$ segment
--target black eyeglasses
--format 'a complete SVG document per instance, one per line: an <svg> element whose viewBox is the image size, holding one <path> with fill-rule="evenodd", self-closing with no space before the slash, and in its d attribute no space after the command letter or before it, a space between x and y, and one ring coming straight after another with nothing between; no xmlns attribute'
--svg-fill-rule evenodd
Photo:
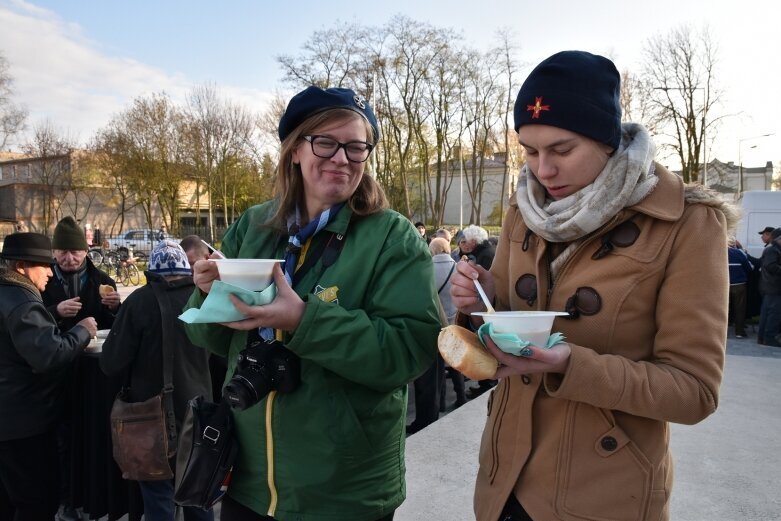
<svg viewBox="0 0 781 521"><path fill-rule="evenodd" d="M348 161L359 163L365 162L368 158L374 146L369 143L361 141L352 141L345 143L339 142L329 137L320 135L306 135L302 138L309 142L311 146L313 154L318 157L327 159L331 158L337 153L340 148L344 149Z"/></svg>

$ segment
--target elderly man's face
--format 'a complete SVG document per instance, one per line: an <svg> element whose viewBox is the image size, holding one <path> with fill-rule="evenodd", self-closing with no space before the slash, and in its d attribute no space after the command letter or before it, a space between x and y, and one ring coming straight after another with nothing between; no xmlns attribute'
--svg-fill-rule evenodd
<svg viewBox="0 0 781 521"><path fill-rule="evenodd" d="M55 260L57 264L63 272L72 272L78 270L84 262L87 255L87 250L64 250L54 249L53 252Z"/></svg>
<svg viewBox="0 0 781 521"><path fill-rule="evenodd" d="M18 272L29 279L39 290L43 292L47 285L48 280L53 274L50 265L46 265L33 263L24 263L24 267L17 269Z"/></svg>

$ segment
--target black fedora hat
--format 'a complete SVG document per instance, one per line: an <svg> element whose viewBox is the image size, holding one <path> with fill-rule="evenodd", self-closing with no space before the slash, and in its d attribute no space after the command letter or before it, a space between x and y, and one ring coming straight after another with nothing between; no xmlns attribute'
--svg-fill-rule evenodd
<svg viewBox="0 0 781 521"><path fill-rule="evenodd" d="M772 233L775 228L771 226L768 226L763 229L763 230L758 232L759 235L766 233Z"/></svg>
<svg viewBox="0 0 781 521"><path fill-rule="evenodd" d="M51 242L49 238L44 235L36 233L15 233L5 237L2 253L0 255L3 259L23 261L42 264L51 264L53 260Z"/></svg>

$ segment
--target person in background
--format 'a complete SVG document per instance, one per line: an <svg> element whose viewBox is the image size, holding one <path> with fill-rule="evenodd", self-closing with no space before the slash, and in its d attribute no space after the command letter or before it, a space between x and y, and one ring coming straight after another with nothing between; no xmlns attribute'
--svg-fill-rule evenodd
<svg viewBox="0 0 781 521"><path fill-rule="evenodd" d="M451 252L451 257L457 262L461 260L462 256L460 246L463 240L463 230L458 230L455 236L455 243L456 247Z"/></svg>
<svg viewBox="0 0 781 521"><path fill-rule="evenodd" d="M760 274L759 289L762 296L762 301L758 331L758 344L763 345L777 347L781 346L781 337L779 333L781 329L781 228L776 228L771 233L769 242L762 253Z"/></svg>
<svg viewBox="0 0 781 521"><path fill-rule="evenodd" d="M167 228L166 224L162 223L157 233L157 241L161 241L167 238Z"/></svg>
<svg viewBox="0 0 781 521"><path fill-rule="evenodd" d="M105 273L97 269L87 255L88 249L87 239L81 229L71 217L64 217L55 228L52 241L55 262L52 267L54 275L49 281L42 295L44 303L57 321L61 329L66 330L86 316L93 316L97 320L99 329L111 329L115 315L120 306L121 298L116 289L116 282ZM102 297L99 292L100 284L113 286L114 291Z"/></svg>
<svg viewBox="0 0 781 521"><path fill-rule="evenodd" d="M42 294L44 304L55 319L60 330L67 331L86 317L94 317L99 330L111 329L115 315L120 306L120 296L116 289L116 282L102 271L95 267L88 255L88 242L81 228L72 217L68 216L59 221L55 228L52 243L55 263L51 266L54 275L48 282ZM65 415L59 431L61 467L67 474L71 466L70 461L71 445L69 417ZM74 491L70 490L70 481L62 480L62 496L63 508L59 515L61 521L69 521L80 518L80 513L69 503ZM99 291L101 284L110 286L115 290L102 297Z"/></svg>
<svg viewBox="0 0 781 521"><path fill-rule="evenodd" d="M449 247L452 240L452 236L449 230L445 228L440 228L435 231L435 232L432 238L444 238L447 242Z"/></svg>
<svg viewBox="0 0 781 521"><path fill-rule="evenodd" d="M432 260L434 264L435 280L439 298L448 324L453 324L457 312L450 295L451 279L454 272L456 263L450 255L450 247L449 232L442 230L447 232L448 237L435 237L428 246L432 256ZM467 402L465 393L464 376L450 366L444 365L447 376L451 379L456 396L455 407L459 407ZM446 411L445 397L446 378L441 380L440 387L440 412Z"/></svg>
<svg viewBox="0 0 781 521"><path fill-rule="evenodd" d="M209 359L209 367L213 394L212 399L215 403L220 401L222 396L222 388L224 383L227 370L227 358L211 352ZM209 259L211 253L206 245L198 235L190 235L183 238L180 245L185 252L190 266L193 266L199 260L205 260Z"/></svg>
<svg viewBox="0 0 781 521"><path fill-rule="evenodd" d="M103 244L102 242L103 238L102 237L102 233L99 225L96 224L93 236L93 243L90 245L95 247L102 248Z"/></svg>
<svg viewBox="0 0 781 521"><path fill-rule="evenodd" d="M221 521L279 519L388 521L405 498L404 441L408 384L433 363L440 323L430 254L408 219L389 208L383 189L365 170L368 158L379 139L379 125L369 103L350 89L309 87L292 97L279 123L280 148L274 199L246 210L227 230L220 248L228 258L285 259L285 269L274 267L275 300L264 306L248 306L233 296L230 301L247 319L225 324L186 324L192 341L228 358L229 374L233 375L239 353L257 339L273 337L285 346L273 345L289 359L300 361L300 382L297 388L261 395L260 402L234 414L239 452L230 485L221 507ZM219 274L214 261L197 261L194 268L195 291L187 307L200 307Z"/></svg>
<svg viewBox="0 0 781 521"><path fill-rule="evenodd" d="M424 223L420 222L416 222L415 227L419 234L420 238L428 243L430 240L427 236L426 231L426 227Z"/></svg>
<svg viewBox="0 0 781 521"><path fill-rule="evenodd" d="M41 294L52 274L51 263L52 258L51 243L46 236L35 233L16 233L6 236L0 258L0 419L0 519L11 521L53 521L61 499L60 480L66 478L60 474L58 451L57 428L66 409L65 388L68 369L75 358L81 354L98 329L94 317L84 317L66 331L61 331L44 305Z"/></svg>
<svg viewBox="0 0 781 521"><path fill-rule="evenodd" d="M498 248L490 271L475 263L459 262L452 283L452 298L459 311L457 323L476 329L483 321L470 313L486 309L472 282L478 278L497 311L555 310L569 313L553 322L553 330L566 338L548 349L529 345L517 357L504 352L486 335L486 347L501 364L495 375L501 380L490 399L473 504L477 521L621 519L667 521L673 480L669 422L695 424L717 409L725 355L728 297L727 233L737 222L737 209L700 185L689 186L654 160L655 146L647 130L639 124L621 122L620 75L610 59L581 51L563 51L540 62L523 83L514 106L514 127L527 158L502 227Z"/></svg>
<svg viewBox="0 0 781 521"><path fill-rule="evenodd" d="M484 228L475 225L471 225L464 228L461 239L458 244L461 257L457 260L463 260L464 256L470 262L480 266L487 270L490 268L494 258L496 247L488 239L488 233ZM466 390L466 396L471 399L475 398L494 387L498 382L494 379L487 379L478 381L476 386L472 386Z"/></svg>
<svg viewBox="0 0 781 521"><path fill-rule="evenodd" d="M191 269L184 251L175 241L163 240L156 245L150 255L146 277L147 283L129 295L118 314L113 328L104 343L100 363L101 370L108 376L129 373L129 402L142 402L160 393L163 386L163 327L170 327L173 341L169 347L173 350L173 404L177 428L180 433L189 400L198 395L208 397L212 395L207 352L193 345L187 337L181 321L177 320L163 324L161 309L167 309L172 317L178 317L194 289ZM176 510L174 499L174 479L139 482L144 504L144 518L157 521L174 521ZM194 507L183 507L185 521L210 521L214 519L213 512ZM155 288L159 289L167 298L159 298ZM175 474L175 459L169 462Z"/></svg>
<svg viewBox="0 0 781 521"><path fill-rule="evenodd" d="M464 228L462 237L458 243L460 255L468 257L470 261L475 263L487 270L490 269L495 253L495 247L488 239L488 233L484 228L475 225L471 225Z"/></svg>
<svg viewBox="0 0 781 521"><path fill-rule="evenodd" d="M728 246L729 280L730 284L729 293L729 302L733 317L736 338L744 338L746 335L745 325L747 306L747 282L753 268L745 251L737 247L735 237L729 237Z"/></svg>

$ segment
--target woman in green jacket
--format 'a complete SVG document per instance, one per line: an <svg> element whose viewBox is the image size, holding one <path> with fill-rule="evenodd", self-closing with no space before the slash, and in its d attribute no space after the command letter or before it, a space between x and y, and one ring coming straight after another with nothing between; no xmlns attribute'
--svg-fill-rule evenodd
<svg viewBox="0 0 781 521"><path fill-rule="evenodd" d="M405 496L404 444L407 385L433 362L439 326L431 258L408 219L388 209L385 195L375 180L364 172L367 159L380 137L376 119L368 103L349 89L309 87L292 98L279 124L281 148L274 199L250 209L228 229L221 248L228 258L285 258L284 268L275 267L276 298L265 306L248 306L232 296L235 307L248 318L234 323L187 325L192 341L228 358L228 376L235 372L238 353L247 347L248 338L266 337L272 332L300 362L300 385L291 392L271 391L256 404L242 411L234 410L240 451L221 514L224 521L246 520L363 521L390 520ZM213 261L198 261L194 266L194 280L198 288L188 305L199 307L219 273Z"/></svg>

